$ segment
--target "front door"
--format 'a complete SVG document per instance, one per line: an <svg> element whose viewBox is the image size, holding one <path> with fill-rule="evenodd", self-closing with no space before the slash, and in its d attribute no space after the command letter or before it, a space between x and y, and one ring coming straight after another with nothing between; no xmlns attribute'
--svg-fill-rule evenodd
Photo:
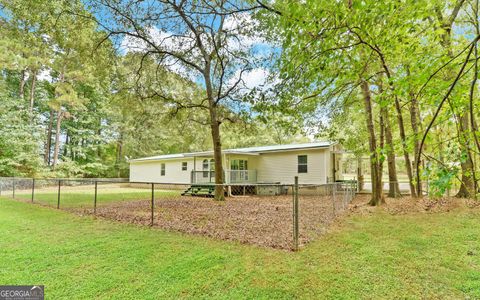
<svg viewBox="0 0 480 300"><path fill-rule="evenodd" d="M231 182L241 182L248 181L248 161L246 160L242 160L236 159L231 161Z"/></svg>

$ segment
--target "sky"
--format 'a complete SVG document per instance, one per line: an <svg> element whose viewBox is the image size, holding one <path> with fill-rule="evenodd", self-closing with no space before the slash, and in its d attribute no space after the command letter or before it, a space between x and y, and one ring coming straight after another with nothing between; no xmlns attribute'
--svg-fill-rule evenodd
<svg viewBox="0 0 480 300"><path fill-rule="evenodd" d="M227 44L228 49L232 51L243 49L249 51L252 55L250 62L249 70L242 73L239 71L242 65L240 59L238 62L238 68L236 71L234 66L227 75L226 84L230 87L238 80L241 73L242 84L241 88L245 91L255 88L265 88L268 79L271 75L270 70L272 63L271 55L278 53L278 47L266 42L259 34L245 34L245 29L256 25L256 21L252 19L249 13L239 13L226 17L223 28L237 36L229 38ZM192 45L193 38L191 34L181 37L176 36L181 33L184 34L185 25L177 23L175 24L164 19L162 22L153 22L145 25L151 40L159 47L171 51L180 51L184 50L187 57L192 57L199 54L193 52L187 53L186 49ZM133 37L117 36L112 39L117 46L118 52L124 54L130 52L143 52L148 48L144 42ZM165 62L169 70L185 77L203 86L205 86L201 75L184 64L172 59L167 59ZM93 12L100 22L111 28L118 24L115 19L108 10L101 9L97 9ZM145 12L141 9L149 9L149 13L154 14L161 9L155 6L149 7L155 1L144 1L138 8L141 12L135 16L139 17ZM218 26L218 19L202 16L202 24Z"/></svg>

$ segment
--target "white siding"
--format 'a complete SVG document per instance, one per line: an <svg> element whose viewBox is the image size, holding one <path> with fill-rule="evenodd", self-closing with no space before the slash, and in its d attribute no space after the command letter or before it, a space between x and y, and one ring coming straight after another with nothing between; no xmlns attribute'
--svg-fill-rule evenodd
<svg viewBox="0 0 480 300"><path fill-rule="evenodd" d="M265 153L261 154L257 162L258 181L266 183L270 182L278 182L286 184L290 184L294 182L294 177L299 176L299 183L312 184L319 184L326 183L326 179L328 175L328 170L330 151L327 149L315 149L313 150L291 151ZM308 173L298 173L298 155L307 155Z"/></svg>
<svg viewBox="0 0 480 300"><path fill-rule="evenodd" d="M144 162L130 162L130 181L135 182L147 182L170 183L190 183L191 177L191 172L194 166L193 159L191 158L185 158L185 159ZM165 176L161 176L161 163L165 163ZM187 162L187 171L182 170L182 162ZM197 160L197 168L199 163Z"/></svg>
<svg viewBox="0 0 480 300"><path fill-rule="evenodd" d="M244 159L248 160L248 168L251 170L257 170L257 181L261 183L269 183L278 182L288 184L293 183L295 175L299 177L299 182L309 184L319 184L326 183L327 177L331 176L331 168L332 164L331 149L315 149L296 151L288 151L264 153L257 155L226 155L224 162L225 169L230 169L230 161L233 159ZM182 159L171 159L151 161L135 162L130 162L130 181L139 182L180 183L190 183L191 179L191 172L194 168L194 158L184 158ZM308 173L298 173L298 155L307 155L308 165ZM196 170L202 171L202 162L205 157L196 157ZM161 167L161 163L165 163L166 169L165 177L160 175ZM187 171L182 171L182 162L188 162L188 166Z"/></svg>

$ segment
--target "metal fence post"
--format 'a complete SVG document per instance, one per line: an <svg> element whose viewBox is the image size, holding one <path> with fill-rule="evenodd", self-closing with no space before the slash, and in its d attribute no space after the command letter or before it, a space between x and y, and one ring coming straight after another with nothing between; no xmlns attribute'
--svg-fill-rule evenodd
<svg viewBox="0 0 480 300"><path fill-rule="evenodd" d="M98 183L99 182L95 181L95 185L94 200L94 214L96 214L97 200L97 195Z"/></svg>
<svg viewBox="0 0 480 300"><path fill-rule="evenodd" d="M352 183L350 182L348 182L347 187L347 197L346 202L347 200L346 204L348 205L350 203L351 197L352 187Z"/></svg>
<svg viewBox="0 0 480 300"><path fill-rule="evenodd" d="M12 188L12 197L15 198L15 192L16 184L15 177L13 177L12 180L13 181Z"/></svg>
<svg viewBox="0 0 480 300"><path fill-rule="evenodd" d="M151 186L151 219L150 226L153 226L154 222L154 183L152 183Z"/></svg>
<svg viewBox="0 0 480 300"><path fill-rule="evenodd" d="M35 186L35 178L32 178L32 192L31 201L33 204L34 200Z"/></svg>
<svg viewBox="0 0 480 300"><path fill-rule="evenodd" d="M61 180L58 180L58 189L57 204L57 209L61 208L60 207L60 202L61 186Z"/></svg>
<svg viewBox="0 0 480 300"><path fill-rule="evenodd" d="M332 192L333 198L332 196L333 210L333 215L336 216L336 184L334 183L332 183Z"/></svg>
<svg viewBox="0 0 480 300"><path fill-rule="evenodd" d="M349 199L349 203L353 200L354 190L354 182L352 182L354 181L350 182L350 190Z"/></svg>
<svg viewBox="0 0 480 300"><path fill-rule="evenodd" d="M295 176L294 183L295 181L294 188L294 250L297 251L299 246L299 212L298 195L299 191L298 180L298 176Z"/></svg>
<svg viewBox="0 0 480 300"><path fill-rule="evenodd" d="M348 203L350 203L353 199L353 182L350 182L349 189L349 194Z"/></svg>
<svg viewBox="0 0 480 300"><path fill-rule="evenodd" d="M349 188L348 195L347 204L349 204L353 198L352 196L353 192L353 182L350 182L348 186Z"/></svg>
<svg viewBox="0 0 480 300"><path fill-rule="evenodd" d="M296 198L295 184L293 184L292 186L291 184L292 192L292 243L293 241L292 249L295 250L295 217L296 219L295 210L295 196Z"/></svg>
<svg viewBox="0 0 480 300"><path fill-rule="evenodd" d="M429 177L427 177L426 184L426 191L428 197L429 194Z"/></svg>

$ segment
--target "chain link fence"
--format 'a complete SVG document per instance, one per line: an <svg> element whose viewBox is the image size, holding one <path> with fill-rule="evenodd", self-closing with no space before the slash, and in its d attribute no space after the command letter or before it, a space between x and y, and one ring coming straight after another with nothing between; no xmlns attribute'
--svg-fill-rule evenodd
<svg viewBox="0 0 480 300"><path fill-rule="evenodd" d="M124 179L45 179L20 178L0 178L0 195L84 215L89 215L124 222L193 234L198 234L220 239L275 248L297 250L323 233L331 222L344 210L355 195L355 182L347 182L314 185L292 184L254 184L220 185L227 201L215 201L213 197L215 192L216 184L188 184L129 182Z"/></svg>

